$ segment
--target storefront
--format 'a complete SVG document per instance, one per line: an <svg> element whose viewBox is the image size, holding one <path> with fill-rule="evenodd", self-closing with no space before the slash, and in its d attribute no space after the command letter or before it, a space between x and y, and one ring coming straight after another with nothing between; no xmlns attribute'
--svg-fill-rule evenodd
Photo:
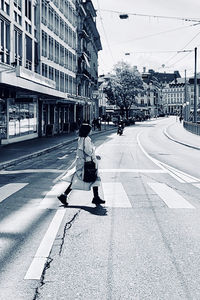
<svg viewBox="0 0 200 300"><path fill-rule="evenodd" d="M12 143L18 141L32 138L37 137L37 99L29 98L18 99L16 98L9 98L5 99L0 99L0 124L1 140L1 144L5 144Z"/></svg>

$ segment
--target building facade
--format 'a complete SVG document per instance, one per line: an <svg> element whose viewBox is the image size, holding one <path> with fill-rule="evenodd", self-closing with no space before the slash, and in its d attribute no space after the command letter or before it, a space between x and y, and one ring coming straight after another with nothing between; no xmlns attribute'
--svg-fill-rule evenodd
<svg viewBox="0 0 200 300"><path fill-rule="evenodd" d="M163 100L164 110L166 114L173 115L182 115L183 113L183 108L185 100L186 91L185 80L184 78L178 78L177 80L173 81L170 83L166 84L162 90Z"/></svg>
<svg viewBox="0 0 200 300"><path fill-rule="evenodd" d="M98 78L97 66L98 51L102 48L95 21L95 10L90 0L81 1L73 0L24 0L1 0L0 5L0 121L1 142L4 144L46 135L58 134L74 130L78 119L92 119L93 105L92 91ZM88 88L84 82L79 82L80 73L78 60L80 55L80 45L83 45L79 34L81 29L77 25L81 23L87 29L88 43L84 46L88 57L84 59L88 67ZM82 6L85 13L84 18L79 14Z"/></svg>

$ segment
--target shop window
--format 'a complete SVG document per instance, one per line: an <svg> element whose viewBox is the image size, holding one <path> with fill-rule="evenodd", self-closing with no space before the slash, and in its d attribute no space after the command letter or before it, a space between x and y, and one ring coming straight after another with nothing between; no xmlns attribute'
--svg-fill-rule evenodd
<svg viewBox="0 0 200 300"><path fill-rule="evenodd" d="M37 102L34 100L21 99L17 99L9 102L9 138L25 135L38 132L37 131Z"/></svg>
<svg viewBox="0 0 200 300"><path fill-rule="evenodd" d="M7 122L6 115L7 117L6 106L6 100L4 99L0 99L0 138L2 139L6 139L7 137Z"/></svg>

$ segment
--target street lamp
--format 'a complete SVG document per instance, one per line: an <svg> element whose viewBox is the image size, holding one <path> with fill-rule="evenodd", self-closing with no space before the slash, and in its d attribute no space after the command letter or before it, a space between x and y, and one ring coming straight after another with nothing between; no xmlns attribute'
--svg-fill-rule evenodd
<svg viewBox="0 0 200 300"><path fill-rule="evenodd" d="M120 14L119 17L121 19L128 19L128 14Z"/></svg>

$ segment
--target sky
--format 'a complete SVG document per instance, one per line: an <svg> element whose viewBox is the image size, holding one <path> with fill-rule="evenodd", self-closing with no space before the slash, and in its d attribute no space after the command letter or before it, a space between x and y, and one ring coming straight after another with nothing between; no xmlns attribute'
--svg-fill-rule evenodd
<svg viewBox="0 0 200 300"><path fill-rule="evenodd" d="M94 6L97 11L97 26L100 36L103 50L99 51L99 75L106 74L112 71L114 66L120 61L126 62L133 66L137 66L138 70L142 73L144 66L148 72L150 68L158 72L173 72L177 69L183 78L186 71L186 76L193 76L194 72L194 48L197 47L197 71L200 72L200 62L198 59L200 56L200 0L92 0ZM129 18L124 20L119 17L120 13L127 13ZM184 21L185 17L187 19L197 19L199 22L189 21ZM137 16L139 13L147 16ZM170 17L168 18L162 18L158 16ZM189 52L182 52L186 50L192 50ZM129 52L129 56L124 54Z"/></svg>

